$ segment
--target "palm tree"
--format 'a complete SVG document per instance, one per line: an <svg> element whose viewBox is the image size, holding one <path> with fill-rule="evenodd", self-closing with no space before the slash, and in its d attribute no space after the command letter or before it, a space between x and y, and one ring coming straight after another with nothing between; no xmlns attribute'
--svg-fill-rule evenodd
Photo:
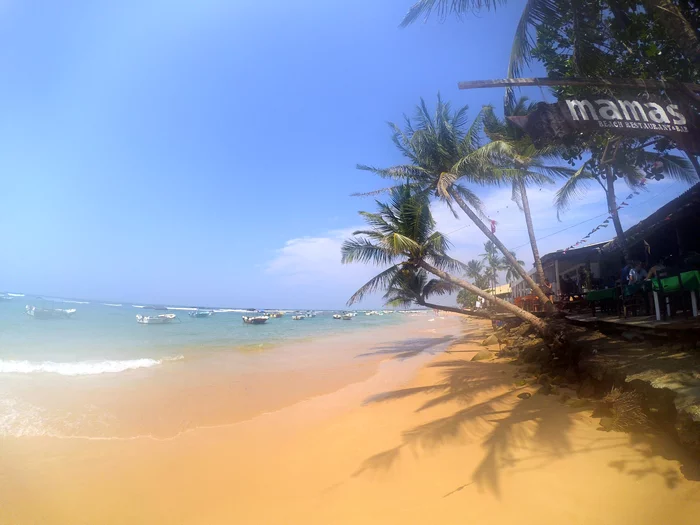
<svg viewBox="0 0 700 525"><path fill-rule="evenodd" d="M361 287L349 300L348 305L360 300L368 293L391 288L400 272L422 269L450 283L492 302L496 307L532 324L542 335L547 333L546 322L512 304L490 295L485 291L462 279L455 277L447 272L464 270L466 266L445 254L450 244L445 236L434 230L435 223L430 212L428 198L424 192L418 192L409 184L391 189L389 204L377 202L379 213L360 212L371 229L355 231L354 237L345 241L341 249L343 263L370 262L380 266L389 266Z"/></svg>
<svg viewBox="0 0 700 525"><path fill-rule="evenodd" d="M466 276L475 281L481 276L484 268L482 262L473 258L472 260L468 261L466 265Z"/></svg>
<svg viewBox="0 0 700 525"><path fill-rule="evenodd" d="M506 270L505 268L506 273L505 277L507 282L511 284L518 279L517 273L514 268L506 263ZM517 261L517 256L515 252L511 252L513 256ZM518 260L519 264L524 265L525 263L524 261ZM544 281L539 282L545 282Z"/></svg>
<svg viewBox="0 0 700 525"><path fill-rule="evenodd" d="M469 311L462 309L428 302L428 297L436 295L444 295L455 292L458 288L451 283L438 279L431 279L428 273L421 269L415 270L406 268L396 274L389 284L384 298L387 305L395 307L408 307L414 303L431 309L447 311L464 315L480 317L488 317L488 312ZM460 292L470 293L462 289Z"/></svg>
<svg viewBox="0 0 700 525"><path fill-rule="evenodd" d="M485 253L479 254L486 268L485 271L485 275L489 280L489 286L491 287L492 293L495 293L495 289L497 285L499 272L503 270L507 269L507 261L499 256L498 252L495 246L492 242L488 241L484 244Z"/></svg>
<svg viewBox="0 0 700 525"><path fill-rule="evenodd" d="M411 163L386 168L358 165L358 169L369 171L383 177L408 183L445 202L456 215L451 204L455 203L498 249L544 304L548 302L545 294L481 218L481 202L475 194L458 181L463 180L481 184L492 183L496 177L508 181L512 170L494 169L484 161L485 155L472 155L480 148L481 119L477 118L467 130L466 105L453 113L450 104L443 102L439 94L434 115L429 112L422 98L413 120L405 117L404 129L390 122L393 143Z"/></svg>
<svg viewBox="0 0 700 525"><path fill-rule="evenodd" d="M535 43L531 33L539 25L545 20L559 20L559 10L557 6L557 0L526 0L521 16L514 35L508 67L507 78L515 78L520 76L525 66L529 64ZM505 4L507 0L418 0L409 10L401 22L399 27L406 27L414 22L422 16L426 19L435 11L440 19L444 20L449 15L463 16L483 9L488 10L495 9L500 5ZM511 103L514 97L512 88L506 88L506 103Z"/></svg>
<svg viewBox="0 0 700 525"><path fill-rule="evenodd" d="M694 169L687 159L667 153L662 154L641 149L624 146L618 149L613 159L606 162L601 162L601 155L595 155L585 162L575 174L568 179L556 195L555 204L559 214L567 209L574 198L582 195L591 181L597 182L604 191L608 210L616 232L618 243L625 258L629 258L627 242L619 217L617 200L615 192L615 181L622 178L630 190L636 191L644 188L647 177L662 178L667 177L690 184L695 180Z"/></svg>
<svg viewBox="0 0 700 525"><path fill-rule="evenodd" d="M608 0L597 4L590 2L580 2L580 9L575 9L573 24L578 30L570 39L572 46L571 61L577 76L594 76L590 70L591 65L603 58L604 53L600 48L598 31L585 21L585 10L595 6L599 13L606 12L611 14L616 24L625 27L629 25L629 13L643 10L659 22L669 36L674 39L689 62L697 63L700 58L700 42L695 28L674 0L642 0L636 5L627 1ZM526 0L513 40L507 74L508 78L516 78L521 76L523 70L530 62L536 43L533 33L543 26L550 25L557 26L562 19L560 0ZM407 27L422 16L426 19L434 12L443 20L449 15L461 16L482 10L496 10L497 6L505 4L507 0L419 0L408 10L399 27ZM513 101L513 90L509 87L506 91L506 101Z"/></svg>
<svg viewBox="0 0 700 525"><path fill-rule="evenodd" d="M572 176L577 170L569 167L549 164L549 161L560 158L564 148L559 146L535 147L530 136L508 119L501 119L496 116L492 107L488 106L483 109L484 130L490 142L479 149L474 155L480 158L496 172L508 172L512 187L512 198L524 215L539 283L545 283L544 272L536 239L526 186L530 183L542 184L553 183L555 178ZM535 108L535 104L529 102L527 97L520 97L516 102L507 103L504 112L506 117L519 117L529 115Z"/></svg>

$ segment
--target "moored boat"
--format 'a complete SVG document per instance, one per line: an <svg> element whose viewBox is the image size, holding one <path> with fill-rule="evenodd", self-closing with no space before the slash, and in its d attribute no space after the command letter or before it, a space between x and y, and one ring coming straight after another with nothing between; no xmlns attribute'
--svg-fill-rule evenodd
<svg viewBox="0 0 700 525"><path fill-rule="evenodd" d="M152 316L136 315L137 323L144 324L167 324L172 322L178 318L175 314L161 314L156 316Z"/></svg>
<svg viewBox="0 0 700 525"><path fill-rule="evenodd" d="M25 310L27 314L37 319L42 319L69 318L78 310L74 309L43 308L30 305L26 305Z"/></svg>
<svg viewBox="0 0 700 525"><path fill-rule="evenodd" d="M339 314L333 314L332 318L338 320L342 319L343 316Z"/></svg>
<svg viewBox="0 0 700 525"><path fill-rule="evenodd" d="M189 312L189 316L195 318L202 318L209 317L214 315L214 311L210 310L197 310Z"/></svg>
<svg viewBox="0 0 700 525"><path fill-rule="evenodd" d="M269 319L269 316L265 315L261 315L263 316L242 316L243 322L247 324L262 324L266 323Z"/></svg>
<svg viewBox="0 0 700 525"><path fill-rule="evenodd" d="M351 319L355 316L351 313L345 313L347 314L343 314L342 317L343 320L353 320Z"/></svg>
<svg viewBox="0 0 700 525"><path fill-rule="evenodd" d="M306 316L304 315L295 315L291 317L293 318L291 319L296 320L302 320L306 318Z"/></svg>

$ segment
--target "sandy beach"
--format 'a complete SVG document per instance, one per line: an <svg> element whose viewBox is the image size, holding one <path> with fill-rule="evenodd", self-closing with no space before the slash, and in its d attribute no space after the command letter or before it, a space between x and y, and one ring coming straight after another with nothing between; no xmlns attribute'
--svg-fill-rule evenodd
<svg viewBox="0 0 700 525"><path fill-rule="evenodd" d="M600 432L589 408L568 408L554 396L534 395L535 388L515 385L516 366L501 362L471 361L489 324L447 317L423 324L382 345L358 344L356 355L372 353L365 365L343 377L340 372L288 370L290 405L276 400L272 409L243 419L221 421L225 406L212 411L211 422L166 435L3 438L0 444L0 523L15 524L258 524L413 523L546 524L695 524L700 513L700 484L697 480L697 466L682 450L663 436ZM221 405L228 401L205 387L200 398L195 390L188 390L192 406ZM534 393L529 400L516 397L524 391Z"/></svg>

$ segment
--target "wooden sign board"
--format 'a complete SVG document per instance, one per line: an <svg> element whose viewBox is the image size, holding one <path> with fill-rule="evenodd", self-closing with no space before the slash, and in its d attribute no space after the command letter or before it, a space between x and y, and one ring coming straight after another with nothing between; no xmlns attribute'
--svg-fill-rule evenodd
<svg viewBox="0 0 700 525"><path fill-rule="evenodd" d="M513 122L525 130L533 139L534 144L539 147L554 142L560 142L580 132L610 131L618 135L639 136L665 135L675 141L678 147L690 153L700 154L700 123L697 114L692 107L680 101L667 98L632 97L614 98L596 95L588 97L566 98L554 104L539 103L535 111L526 116L507 117Z"/></svg>

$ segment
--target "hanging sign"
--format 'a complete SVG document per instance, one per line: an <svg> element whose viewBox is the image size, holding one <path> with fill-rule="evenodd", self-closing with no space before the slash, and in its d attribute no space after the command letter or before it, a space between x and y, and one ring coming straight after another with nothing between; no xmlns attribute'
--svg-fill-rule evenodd
<svg viewBox="0 0 700 525"><path fill-rule="evenodd" d="M691 153L700 154L700 120L693 108L682 102L668 98L632 97L613 98L600 95L594 95L586 97L565 98L554 104L539 103L533 112L525 116L507 117L529 134L537 147L553 142L560 141L578 132L604 131L608 130L620 135L643 136L664 135L675 141L679 148Z"/></svg>

